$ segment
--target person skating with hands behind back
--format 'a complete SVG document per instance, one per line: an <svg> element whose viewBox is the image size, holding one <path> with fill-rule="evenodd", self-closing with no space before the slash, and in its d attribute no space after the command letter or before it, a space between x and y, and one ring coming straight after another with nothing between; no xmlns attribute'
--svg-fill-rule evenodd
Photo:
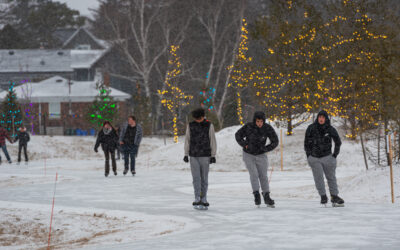
<svg viewBox="0 0 400 250"><path fill-rule="evenodd" d="M278 137L271 125L265 123L266 118L264 113L260 111L254 113L253 122L248 123L238 130L235 135L236 140L243 149L243 160L249 173L254 197L255 205L258 206L261 204L261 199L259 191L261 184L261 187L265 204L270 207L274 207L275 203L270 197L270 191L267 173L268 169L268 162L267 153L271 151L277 147L279 143ZM266 145L268 139L270 140L270 144Z"/></svg>
<svg viewBox="0 0 400 250"><path fill-rule="evenodd" d="M214 128L213 124L205 119L205 113L204 109L200 108L192 112L193 121L187 126L185 139L184 150L185 151L184 162L188 163L190 160L190 164L193 181L194 193L195 199L192 205L196 209L208 209L209 204L207 200L208 183L209 165L215 163L216 163L216 155L217 147Z"/></svg>

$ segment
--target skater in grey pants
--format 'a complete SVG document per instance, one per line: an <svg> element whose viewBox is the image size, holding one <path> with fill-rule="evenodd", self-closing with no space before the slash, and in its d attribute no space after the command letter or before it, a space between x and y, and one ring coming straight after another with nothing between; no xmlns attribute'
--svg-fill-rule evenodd
<svg viewBox="0 0 400 250"><path fill-rule="evenodd" d="M189 155L190 157L190 163L193 182L195 200L192 205L196 208L200 207L206 209L209 205L207 200L208 182L209 164L216 163L215 157L217 148L214 127L209 121L205 120L205 111L202 109L197 109L192 112L192 114L194 121L187 126L184 149L185 151L184 162L189 163Z"/></svg>
<svg viewBox="0 0 400 250"><path fill-rule="evenodd" d="M325 205L328 200L325 189L324 174L327 180L331 197L331 201L334 206L343 206L344 202L338 195L339 194L336 177L336 159L340 152L341 140L335 128L331 126L329 117L326 111L322 110L319 113L314 123L307 128L305 137L304 146L306 153L308 162L312 170L316 188L321 196L321 204ZM335 144L334 152L332 154L332 139Z"/></svg>
<svg viewBox="0 0 400 250"><path fill-rule="evenodd" d="M275 201L270 198L270 192L267 174L268 168L268 159L266 153L271 151L277 147L279 143L278 138L274 130L270 125L265 123L265 114L262 112L256 112L254 115L253 121L245 125L236 132L235 136L239 145L243 147L243 160L249 173L254 197L255 205L260 206L261 200L259 190L261 185L261 187L265 204L269 206L273 206ZM266 146L267 138L270 138L270 144Z"/></svg>

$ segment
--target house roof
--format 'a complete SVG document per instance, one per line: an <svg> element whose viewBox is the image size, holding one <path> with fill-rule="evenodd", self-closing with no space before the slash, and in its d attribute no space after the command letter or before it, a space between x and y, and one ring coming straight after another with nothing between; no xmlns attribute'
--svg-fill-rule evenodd
<svg viewBox="0 0 400 250"><path fill-rule="evenodd" d="M101 47L105 49L106 49L110 47L108 43L107 42L96 37L89 31L86 28L82 27L78 29L64 42L64 43L62 46L63 48L67 46L80 32L84 32L88 34L91 39Z"/></svg>
<svg viewBox="0 0 400 250"><path fill-rule="evenodd" d="M61 43L63 43L67 40L75 33L77 29L75 28L61 28L54 31L53 36L54 37L58 39Z"/></svg>
<svg viewBox="0 0 400 250"><path fill-rule="evenodd" d="M68 80L59 76L55 76L38 83L28 83L20 85L14 88L18 98L23 99L29 99L32 103L63 102L67 102L71 99L71 102L92 102L99 94L95 81L89 81L83 82L71 81L71 89L69 89ZM110 87L111 93L109 95L118 101L124 101L132 97L126 93ZM4 99L6 96L8 91L0 92L0 99Z"/></svg>
<svg viewBox="0 0 400 250"><path fill-rule="evenodd" d="M97 62L108 50L0 50L0 73L21 72L72 72L74 68L91 68L93 64Z"/></svg>

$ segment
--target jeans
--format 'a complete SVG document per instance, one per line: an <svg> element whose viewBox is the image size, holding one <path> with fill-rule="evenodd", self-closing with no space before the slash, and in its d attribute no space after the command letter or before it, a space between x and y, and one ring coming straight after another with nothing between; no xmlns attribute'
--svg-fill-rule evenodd
<svg viewBox="0 0 400 250"><path fill-rule="evenodd" d="M1 149L2 149L8 161L11 162L11 159L8 153L7 149L6 144L2 145L1 144ZM0 157L0 162L1 160L1 155Z"/></svg>
<svg viewBox="0 0 400 250"><path fill-rule="evenodd" d="M24 154L26 163L28 160L27 149L27 145L25 144L19 144L18 151L18 162L21 162L21 153L23 148Z"/></svg>
<svg viewBox="0 0 400 250"><path fill-rule="evenodd" d="M122 146L124 157L124 162L125 170L129 170L129 159L130 161L130 168L131 172L134 172L135 170L135 159L137 155L138 151L138 146L133 144L123 144L123 148Z"/></svg>

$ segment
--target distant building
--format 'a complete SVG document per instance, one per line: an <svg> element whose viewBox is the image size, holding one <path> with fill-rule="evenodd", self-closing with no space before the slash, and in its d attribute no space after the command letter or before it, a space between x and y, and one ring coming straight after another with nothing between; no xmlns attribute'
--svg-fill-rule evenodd
<svg viewBox="0 0 400 250"><path fill-rule="evenodd" d="M95 73L103 71L103 64L108 61L104 57L112 48L104 41L97 38L84 28L77 29L59 29L52 35L64 45L59 49L44 49L0 50L0 88L5 89L9 86L10 82L14 82L18 85L22 80L29 80L32 82L36 82L44 80L56 75L61 76L74 81L90 81L94 79ZM98 63L102 58L102 64Z"/></svg>
<svg viewBox="0 0 400 250"><path fill-rule="evenodd" d="M59 76L55 76L37 83L25 83L15 87L16 94L20 101L26 103L26 105L33 104L30 106L30 115L34 115L33 124L25 124L26 127L33 125L34 131L36 133L54 135L58 135L71 134L71 131L90 131L94 126L87 121L88 112L88 108L99 94L99 92L96 88L96 80L86 81L73 81ZM117 108L121 117L125 117L128 115L127 100L132 97L128 94L113 88L112 87L110 95L118 102ZM7 91L0 92L0 100L2 100L7 96Z"/></svg>

